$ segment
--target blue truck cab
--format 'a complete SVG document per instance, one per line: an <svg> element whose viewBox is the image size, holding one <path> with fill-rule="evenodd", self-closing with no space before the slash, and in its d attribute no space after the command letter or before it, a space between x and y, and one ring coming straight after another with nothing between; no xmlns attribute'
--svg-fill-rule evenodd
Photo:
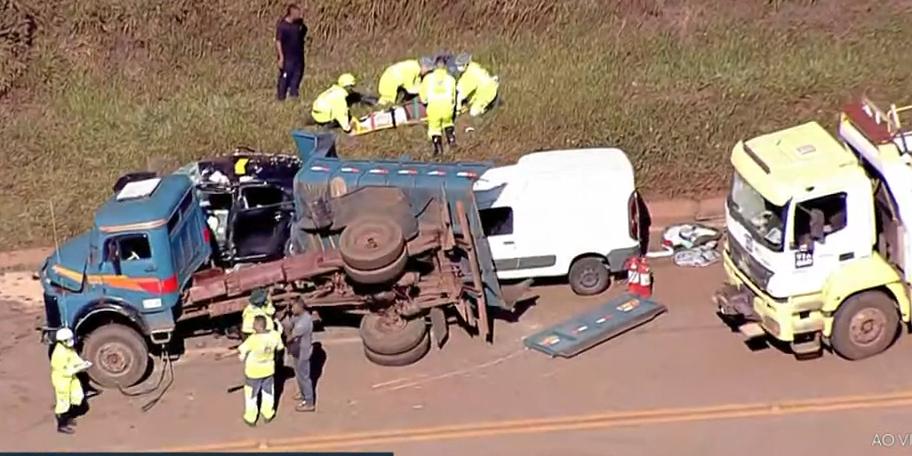
<svg viewBox="0 0 912 456"><path fill-rule="evenodd" d="M211 258L210 234L190 181L185 175L123 177L115 187L115 194L95 212L92 228L59 246L45 262L39 274L44 293L46 320L43 338L62 327L74 329L83 357L93 363L88 375L102 386L130 386L140 381L148 367L150 346L168 344L180 313L181 295L196 271Z"/></svg>

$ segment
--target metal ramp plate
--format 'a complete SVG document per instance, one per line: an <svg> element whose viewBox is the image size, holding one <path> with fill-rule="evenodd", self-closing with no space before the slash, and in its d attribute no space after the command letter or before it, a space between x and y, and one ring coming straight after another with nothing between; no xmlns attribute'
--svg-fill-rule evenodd
<svg viewBox="0 0 912 456"><path fill-rule="evenodd" d="M569 358L640 325L646 323L667 310L664 305L628 294L623 294L594 309L575 316L570 319L548 328L524 339L524 343L527 347L555 357Z"/></svg>

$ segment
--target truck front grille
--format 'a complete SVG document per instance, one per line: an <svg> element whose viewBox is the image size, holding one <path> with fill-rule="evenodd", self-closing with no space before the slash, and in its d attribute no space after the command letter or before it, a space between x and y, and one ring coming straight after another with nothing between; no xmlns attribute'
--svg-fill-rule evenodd
<svg viewBox="0 0 912 456"><path fill-rule="evenodd" d="M728 242L729 254L734 265L753 282L762 289L765 290L773 273L758 262L746 252L744 248L734 240L729 233Z"/></svg>
<svg viewBox="0 0 912 456"><path fill-rule="evenodd" d="M46 320L45 325L50 328L57 328L62 326L60 311L57 298L55 296L48 294L44 294Z"/></svg>

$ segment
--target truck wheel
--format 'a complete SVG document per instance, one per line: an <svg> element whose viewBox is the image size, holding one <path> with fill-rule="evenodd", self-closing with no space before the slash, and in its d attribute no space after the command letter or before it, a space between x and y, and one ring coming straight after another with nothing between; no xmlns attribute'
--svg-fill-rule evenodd
<svg viewBox="0 0 912 456"><path fill-rule="evenodd" d="M103 388L129 387L139 383L148 368L149 360L149 354L148 347L144 338L132 328L119 324L110 324L99 327L87 335L83 349L83 357L94 364L88 369L88 374L91 380Z"/></svg>
<svg viewBox="0 0 912 456"><path fill-rule="evenodd" d="M850 360L860 360L880 353L887 349L896 338L899 328L899 317L893 300L882 292L869 291L852 296L841 305L835 316L831 341L834 350L841 356Z"/></svg>
<svg viewBox="0 0 912 456"><path fill-rule="evenodd" d="M407 251L403 251L397 259L392 263L382 268L371 270L361 270L350 267L347 264L343 265L346 275L353 281L359 284L366 285L377 285L392 282L398 279L405 270L408 259L408 255Z"/></svg>
<svg viewBox="0 0 912 456"><path fill-rule="evenodd" d="M568 280L571 288L574 293L581 296L588 296L600 294L606 290L610 284L610 280L609 271L603 259L595 256L588 256L577 259L571 266L569 273Z"/></svg>
<svg viewBox="0 0 912 456"><path fill-rule="evenodd" d="M380 355L399 355L414 349L428 333L426 322L422 317L409 320L401 319L393 319L374 314L367 314L362 319L359 330L365 349Z"/></svg>
<svg viewBox="0 0 912 456"><path fill-rule="evenodd" d="M405 242L401 227L388 217L368 216L356 220L344 229L340 237L339 251L345 264L352 268L367 271L382 268L396 261L405 249Z"/></svg>
<svg viewBox="0 0 912 456"><path fill-rule="evenodd" d="M412 349L397 355L385 355L376 353L365 347L364 352L366 357L373 363L384 366L404 366L412 364L420 360L429 352L431 345L429 336L425 334L425 337Z"/></svg>

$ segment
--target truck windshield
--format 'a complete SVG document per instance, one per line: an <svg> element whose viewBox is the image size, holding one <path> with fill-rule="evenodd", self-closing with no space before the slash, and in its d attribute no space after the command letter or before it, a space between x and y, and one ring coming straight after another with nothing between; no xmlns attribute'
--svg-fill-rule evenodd
<svg viewBox="0 0 912 456"><path fill-rule="evenodd" d="M749 231L754 238L769 248L778 251L783 250L783 239L785 212L784 207L774 205L766 199L743 179L739 174L735 173L733 179L731 191L728 200L728 205L731 215Z"/></svg>

